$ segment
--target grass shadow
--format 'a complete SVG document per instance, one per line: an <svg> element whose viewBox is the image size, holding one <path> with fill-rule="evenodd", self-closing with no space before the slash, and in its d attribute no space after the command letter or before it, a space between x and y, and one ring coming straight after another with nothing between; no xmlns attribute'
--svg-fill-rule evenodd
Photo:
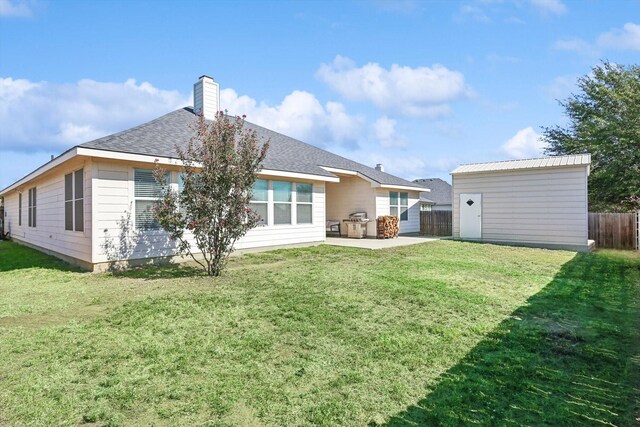
<svg viewBox="0 0 640 427"><path fill-rule="evenodd" d="M115 277L124 277L148 280L165 279L169 279L206 276L206 275L202 268L181 264L168 263L166 264L155 264L146 266L136 267L120 270L114 270L109 273Z"/></svg>
<svg viewBox="0 0 640 427"><path fill-rule="evenodd" d="M579 254L562 268L552 282L504 321L457 365L441 376L421 401L391 418L385 426L427 425L431 426L486 425L603 425L627 426L638 425L640 414L640 256L618 252L604 251L592 254Z"/></svg>
<svg viewBox="0 0 640 427"><path fill-rule="evenodd" d="M83 272L84 270L52 256L31 248L12 241L4 240L0 242L0 272L7 272L17 270L33 268L37 268L55 270L69 272Z"/></svg>

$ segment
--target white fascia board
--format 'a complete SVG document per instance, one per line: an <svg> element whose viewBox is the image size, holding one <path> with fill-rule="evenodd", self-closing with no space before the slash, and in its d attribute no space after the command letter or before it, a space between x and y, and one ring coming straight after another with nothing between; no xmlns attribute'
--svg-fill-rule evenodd
<svg viewBox="0 0 640 427"><path fill-rule="evenodd" d="M555 165L551 166L531 167L508 168L502 169L469 170L457 171L460 166L449 173L449 174L453 176L458 175L467 175L484 174L495 173L493 174L502 173L525 172L533 171L546 170L552 170L568 168L587 168L587 172L590 173L590 164L574 164L572 165Z"/></svg>
<svg viewBox="0 0 640 427"><path fill-rule="evenodd" d="M337 168L321 166L319 166L323 169L329 172L339 174L352 176L356 176L370 183L372 187L379 187L380 183L356 171Z"/></svg>
<svg viewBox="0 0 640 427"><path fill-rule="evenodd" d="M164 157L119 152L103 150L83 148L79 147L79 154L88 156L130 161L152 163L163 165L183 166L183 162L179 159ZM306 179L310 180L332 182L339 182L339 177L330 177L311 174L265 169L259 171L259 175L266 175L290 178ZM192 165L196 168L201 167L197 162Z"/></svg>
<svg viewBox="0 0 640 427"><path fill-rule="evenodd" d="M331 167L319 166L322 168L328 171L328 172L346 175L356 176L370 183L372 188L384 188L415 191L430 192L431 190L427 188L396 185L391 185L383 184L356 171L336 168Z"/></svg>
<svg viewBox="0 0 640 427"><path fill-rule="evenodd" d="M66 161L69 160L77 155L77 147L75 147L48 162L38 168L32 172L4 189L0 191L0 196L3 196L9 192L25 184L35 178L52 169Z"/></svg>
<svg viewBox="0 0 640 427"><path fill-rule="evenodd" d="M184 166L181 160L173 158L129 153L81 147L74 147L56 158L45 164L1 191L0 196L4 195L9 192L70 159L76 156L83 156L146 163L154 163L162 165ZM340 182L339 177L330 177L311 174L263 169L258 174L282 177L304 179L328 182ZM197 163L194 167L200 167Z"/></svg>
<svg viewBox="0 0 640 427"><path fill-rule="evenodd" d="M96 149L91 148L77 147L78 155L82 155L91 157L130 161L148 163L156 163L164 165L173 165L182 166L183 163L178 159L173 158L129 153Z"/></svg>
<svg viewBox="0 0 640 427"><path fill-rule="evenodd" d="M427 188L420 187L416 187L397 185L388 185L384 184L379 186L381 188L396 190L406 190L411 191L426 192L430 192L431 190Z"/></svg>
<svg viewBox="0 0 640 427"><path fill-rule="evenodd" d="M359 173L355 171L336 168L331 167L319 166L320 167L325 170L332 173L336 173L340 174L356 176L360 175Z"/></svg>
<svg viewBox="0 0 640 427"><path fill-rule="evenodd" d="M183 166L183 162L179 159L164 157L127 153L93 149L79 148L79 154L90 156L130 161L152 163L163 165ZM290 178L306 179L310 180L332 182L339 182L339 177L330 177L311 174L265 169L259 170L259 175L266 175ZM193 165L196 169L202 165L195 163Z"/></svg>
<svg viewBox="0 0 640 427"><path fill-rule="evenodd" d="M336 183L340 182L339 177L331 177L312 174L307 174L303 173L282 171L266 169L262 169L259 173L259 175L281 177L288 178L292 178L312 180L317 181L332 182Z"/></svg>

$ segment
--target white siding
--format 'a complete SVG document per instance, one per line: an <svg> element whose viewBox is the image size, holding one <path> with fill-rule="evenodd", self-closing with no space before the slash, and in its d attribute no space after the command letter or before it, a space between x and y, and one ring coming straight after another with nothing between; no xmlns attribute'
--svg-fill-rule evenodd
<svg viewBox="0 0 640 427"><path fill-rule="evenodd" d="M56 168L50 172L6 195L5 200L5 209L7 213L5 231L11 232L11 237L18 242L22 242L60 254L87 262L91 262L92 200L91 171L91 161L87 159L75 159ZM64 211L64 175L72 172L84 167L84 231L71 231L65 230ZM28 190L36 186L36 227L28 227ZM18 209L19 191L23 192L22 203L22 226L18 225Z"/></svg>
<svg viewBox="0 0 640 427"><path fill-rule="evenodd" d="M399 222L400 226L400 233L416 233L420 231L420 213L419 192L415 191L408 191L408 220ZM388 215L390 214L390 191L394 191L405 192L401 190L395 190L377 189L376 196L377 216Z"/></svg>
<svg viewBox="0 0 640 427"><path fill-rule="evenodd" d="M454 205L453 218L453 238L460 238L460 220L459 201L460 193L482 193L482 240L510 243L526 243L544 245L586 246L588 226L587 217L587 166L582 166L547 169L526 169L514 171L479 173L467 173L453 176Z"/></svg>
<svg viewBox="0 0 640 427"><path fill-rule="evenodd" d="M117 162L99 161L95 170L94 187L97 195L94 263L128 259L150 258L175 255L175 243L170 240L165 232L159 230L137 231L134 226L134 194L133 175L135 167L150 168L149 164L135 164L128 162ZM322 242L325 238L325 183L300 180L295 182L313 182L313 203L312 224L258 227L250 231L236 243L235 249L244 249L305 243ZM263 179L276 179L266 175ZM106 249L110 244L112 249ZM129 227L125 227L128 221Z"/></svg>
<svg viewBox="0 0 640 427"><path fill-rule="evenodd" d="M353 176L340 176L340 183L327 183L327 198L326 211L327 219L341 221L341 235L347 236L347 228L342 222L342 220L347 219L350 214L356 212L366 212L368 218L372 220L367 225L367 236L376 236L376 225L375 220L377 216L376 203L376 192L369 182L361 178Z"/></svg>
<svg viewBox="0 0 640 427"><path fill-rule="evenodd" d="M149 169L153 167L148 164L135 165L131 163L114 161L96 161L93 182L96 197L95 216L94 220L95 228L94 250L93 263L130 259L150 258L175 255L175 243L170 240L166 233L157 230L147 231L139 231L135 229L133 183L134 166Z"/></svg>
<svg viewBox="0 0 640 427"><path fill-rule="evenodd" d="M325 240L325 185L321 182L313 182L313 196L312 224L288 225L277 225L265 227L258 227L251 230L241 239L236 244L236 249L243 249L294 244L304 243L321 242ZM295 214L295 204L292 208L294 216ZM300 179L295 182L303 182ZM278 180L283 180L283 178L278 178Z"/></svg>

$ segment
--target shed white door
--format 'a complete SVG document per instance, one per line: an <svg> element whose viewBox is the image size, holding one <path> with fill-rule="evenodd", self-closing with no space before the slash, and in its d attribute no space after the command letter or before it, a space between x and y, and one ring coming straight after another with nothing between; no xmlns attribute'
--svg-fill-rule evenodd
<svg viewBox="0 0 640 427"><path fill-rule="evenodd" d="M481 239L482 203L482 197L480 193L460 193L460 238L465 239Z"/></svg>

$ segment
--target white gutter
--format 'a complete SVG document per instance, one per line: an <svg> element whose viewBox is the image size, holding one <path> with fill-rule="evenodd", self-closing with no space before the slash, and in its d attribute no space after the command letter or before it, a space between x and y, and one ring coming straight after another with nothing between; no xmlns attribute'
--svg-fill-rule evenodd
<svg viewBox="0 0 640 427"><path fill-rule="evenodd" d="M340 182L340 177L331 177L312 174L293 172L281 171L266 169L262 169L259 173L259 175L274 176L278 177L293 178L313 180L318 181L331 182L336 183Z"/></svg>
<svg viewBox="0 0 640 427"><path fill-rule="evenodd" d="M182 166L183 162L177 159L166 157L127 153L122 152L80 147L78 146L71 149L61 155L46 163L27 175L4 189L0 193L1 196L17 188L41 175L67 161L77 156L81 156L129 161L147 163L155 163L161 165ZM328 182L340 182L339 177L324 176L313 174L308 174L296 172L281 171L269 169L262 169L258 174L281 177L304 179ZM199 167L196 163L194 166Z"/></svg>
<svg viewBox="0 0 640 427"><path fill-rule="evenodd" d="M356 176L370 183L372 188L381 188L392 189L405 190L416 191L429 192L432 190L417 186L416 187L410 186L394 185L382 184L366 176L359 172L355 171L323 166L319 166L329 172L334 173L353 176Z"/></svg>
<svg viewBox="0 0 640 427"><path fill-rule="evenodd" d="M168 157L155 156L129 153L81 147L77 147L77 154L90 157L103 158L149 163L157 163L163 165L175 165L180 166L183 164L180 160Z"/></svg>
<svg viewBox="0 0 640 427"><path fill-rule="evenodd" d="M397 185L390 185L382 184L378 186L378 187L387 189L417 191L424 192L430 192L431 190L427 188Z"/></svg>
<svg viewBox="0 0 640 427"><path fill-rule="evenodd" d="M78 147L74 147L61 155L46 163L24 177L7 187L0 191L0 197L11 191L35 178L40 175L52 169L76 156Z"/></svg>

